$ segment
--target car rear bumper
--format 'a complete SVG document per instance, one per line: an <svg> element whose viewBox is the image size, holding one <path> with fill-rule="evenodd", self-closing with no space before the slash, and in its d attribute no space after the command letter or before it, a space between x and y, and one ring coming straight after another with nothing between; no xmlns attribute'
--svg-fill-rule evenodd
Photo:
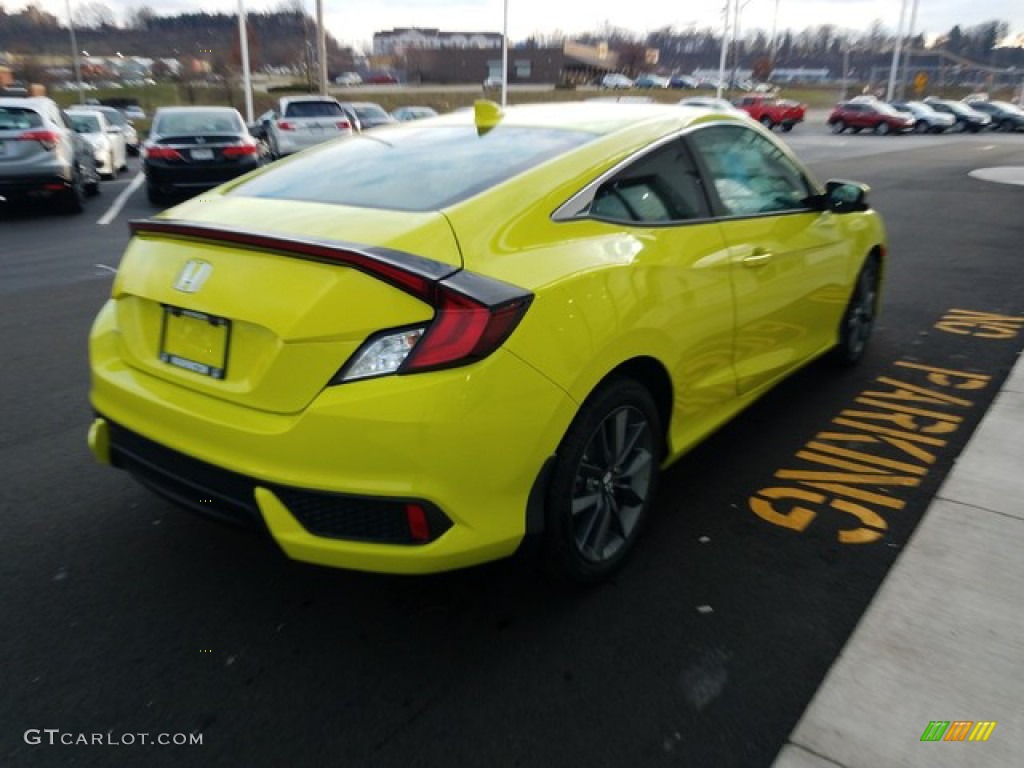
<svg viewBox="0 0 1024 768"><path fill-rule="evenodd" d="M265 528L290 558L327 566L396 573L426 573L463 567L513 554L525 535L528 500L547 459L554 453L577 408L566 393L510 352L500 350L470 367L404 376L391 376L326 388L310 406L296 414L275 414L234 406L126 366L117 351L121 341L110 304L98 316L91 338L92 405L101 416L91 432L89 444L99 461L125 468L145 484L188 508ZM421 544L401 540L403 515L394 505L420 504L429 519L431 539ZM368 529L392 533L366 535Z"/></svg>
<svg viewBox="0 0 1024 768"><path fill-rule="evenodd" d="M341 137L348 134L338 133L332 133L306 136L302 135L295 135L291 133L278 133L276 137L278 153L282 156L292 154L324 143Z"/></svg>
<svg viewBox="0 0 1024 768"><path fill-rule="evenodd" d="M38 197L47 197L54 194L60 194L70 187L70 173L67 177L59 173L15 176L0 175L0 196L10 199L16 199Z"/></svg>
<svg viewBox="0 0 1024 768"><path fill-rule="evenodd" d="M150 186L167 192L210 189L245 174L257 169L261 165L257 159L234 162L203 165L188 165L177 167L168 165L164 166L147 163L144 168L147 181Z"/></svg>

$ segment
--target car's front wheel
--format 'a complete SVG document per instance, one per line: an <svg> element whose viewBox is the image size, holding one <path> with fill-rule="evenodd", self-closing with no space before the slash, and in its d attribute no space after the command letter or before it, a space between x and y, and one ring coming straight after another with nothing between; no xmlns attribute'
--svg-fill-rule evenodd
<svg viewBox="0 0 1024 768"><path fill-rule="evenodd" d="M762 125L769 130L772 130L774 124L771 117L764 115L760 120Z"/></svg>
<svg viewBox="0 0 1024 768"><path fill-rule="evenodd" d="M844 366L852 366L859 362L864 356L873 330L878 308L879 289L881 272L878 257L870 255L864 265L858 277L851 297L841 322L839 334L839 342L832 353L833 361Z"/></svg>
<svg viewBox="0 0 1024 768"><path fill-rule="evenodd" d="M918 120L915 124L914 129L915 133L921 134L926 133L930 130L929 124L924 120Z"/></svg>
<svg viewBox="0 0 1024 768"><path fill-rule="evenodd" d="M887 135L891 130L890 126L887 122L883 121L875 125L874 132L878 135Z"/></svg>
<svg viewBox="0 0 1024 768"><path fill-rule="evenodd" d="M841 134L846 128L846 123L842 120L836 120L831 127L833 133L837 134Z"/></svg>
<svg viewBox="0 0 1024 768"><path fill-rule="evenodd" d="M75 214L81 213L84 209L84 198L85 196L83 182L80 168L75 168L73 174L71 183L64 193L63 204L64 213Z"/></svg>
<svg viewBox="0 0 1024 768"><path fill-rule="evenodd" d="M582 406L559 448L546 503L546 557L548 565L558 575L579 583L594 583L606 578L618 568L633 547L648 513L655 492L662 453L663 431L658 410L650 393L642 384L630 378L613 378L600 386Z"/></svg>

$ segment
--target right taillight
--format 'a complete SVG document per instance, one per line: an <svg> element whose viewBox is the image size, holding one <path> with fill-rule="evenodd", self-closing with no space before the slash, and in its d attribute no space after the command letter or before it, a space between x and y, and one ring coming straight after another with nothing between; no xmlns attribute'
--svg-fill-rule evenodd
<svg viewBox="0 0 1024 768"><path fill-rule="evenodd" d="M348 130L352 127L350 122L346 120L341 120L336 123L338 130Z"/></svg>
<svg viewBox="0 0 1024 768"><path fill-rule="evenodd" d="M60 139L60 134L54 131L48 130L30 130L20 133L17 137L18 140L29 141L38 141L47 151L54 150Z"/></svg>
<svg viewBox="0 0 1024 768"><path fill-rule="evenodd" d="M437 314L409 355L399 373L408 373L467 364L488 356L504 342L522 319L531 301L532 296L521 296L496 306L489 305L475 298L442 288Z"/></svg>
<svg viewBox="0 0 1024 768"><path fill-rule="evenodd" d="M281 120L277 122L277 126L280 130L285 131L290 131L295 130L295 125L289 121Z"/></svg>

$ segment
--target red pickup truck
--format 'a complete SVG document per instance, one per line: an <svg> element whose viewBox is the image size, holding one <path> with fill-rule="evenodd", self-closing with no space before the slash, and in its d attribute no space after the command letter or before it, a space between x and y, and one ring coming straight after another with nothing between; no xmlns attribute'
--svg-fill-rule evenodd
<svg viewBox="0 0 1024 768"><path fill-rule="evenodd" d="M797 124L805 120L806 105L794 101L763 95L752 94L741 97L733 103L770 130L777 125L781 126L782 130L788 132Z"/></svg>

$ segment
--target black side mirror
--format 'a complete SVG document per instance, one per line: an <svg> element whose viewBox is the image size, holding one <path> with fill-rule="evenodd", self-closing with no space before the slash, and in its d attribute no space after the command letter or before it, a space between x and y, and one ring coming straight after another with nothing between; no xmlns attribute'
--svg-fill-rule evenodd
<svg viewBox="0 0 1024 768"><path fill-rule="evenodd" d="M829 180L826 184L826 191L822 199L823 209L840 214L868 210L867 195L870 189L867 185L857 182L842 180Z"/></svg>

